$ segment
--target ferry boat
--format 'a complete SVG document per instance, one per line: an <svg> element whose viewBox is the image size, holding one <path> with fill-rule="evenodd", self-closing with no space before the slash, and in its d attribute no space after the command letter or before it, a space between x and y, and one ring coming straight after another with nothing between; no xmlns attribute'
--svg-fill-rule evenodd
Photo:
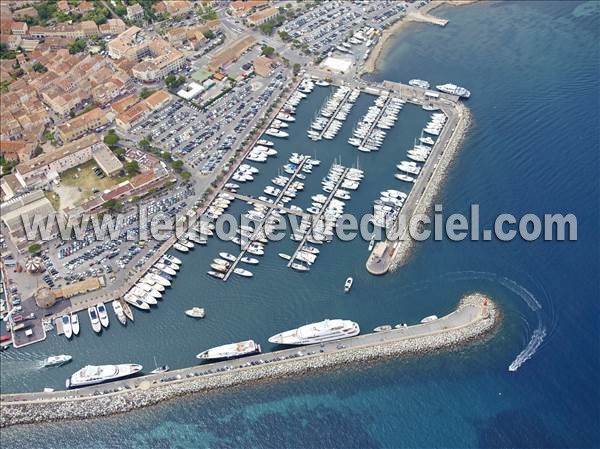
<svg viewBox="0 0 600 449"><path fill-rule="evenodd" d="M470 91L465 88L451 83L441 85L437 85L436 88L441 91L449 94L454 95L461 97L468 98L470 97Z"/></svg>
<svg viewBox="0 0 600 449"><path fill-rule="evenodd" d="M348 277L346 280L344 287L344 291L347 293L351 290L353 283L353 279L352 277Z"/></svg>
<svg viewBox="0 0 600 449"><path fill-rule="evenodd" d="M136 364L120 364L118 365L101 365L97 366L91 365L86 366L73 374L73 375L66 380L66 388L73 388L96 384L119 379L131 376L142 370L142 365Z"/></svg>
<svg viewBox="0 0 600 449"><path fill-rule="evenodd" d="M349 320L335 319L327 319L320 322L305 325L298 328L283 332L270 337L268 341L275 344L296 345L303 345L333 341L358 335L360 331L359 325L355 322Z"/></svg>
<svg viewBox="0 0 600 449"><path fill-rule="evenodd" d="M113 300L112 302L112 306L115 314L117 318L122 325L125 325L127 320L123 308L121 304L118 300Z"/></svg>
<svg viewBox="0 0 600 449"><path fill-rule="evenodd" d="M60 355L56 356L51 356L45 359L43 363L43 367L60 366L67 363L72 360L72 356L70 355Z"/></svg>
<svg viewBox="0 0 600 449"><path fill-rule="evenodd" d="M101 332L102 326L98 317L98 313L96 307L92 306L88 308L88 315L90 319L92 327L94 331L94 332L99 333Z"/></svg>
<svg viewBox="0 0 600 449"><path fill-rule="evenodd" d="M105 303L100 302L96 307L96 309L98 312L100 322L102 326L102 327L107 328L109 325L109 320L106 308L104 304Z"/></svg>
<svg viewBox="0 0 600 449"><path fill-rule="evenodd" d="M415 87L419 87L423 89L427 89L430 87L430 83L424 80L416 79L412 79L410 80L409 80L408 84Z"/></svg>
<svg viewBox="0 0 600 449"><path fill-rule="evenodd" d="M244 341L215 347L202 352L196 355L196 358L203 360L231 359L260 353L261 349L260 345L253 340Z"/></svg>
<svg viewBox="0 0 600 449"><path fill-rule="evenodd" d="M190 317L195 318L204 318L205 314L205 312L204 308L194 307L185 311L185 314Z"/></svg>
<svg viewBox="0 0 600 449"><path fill-rule="evenodd" d="M72 331L74 335L78 335L80 331L80 326L77 313L73 313L72 315L71 313L71 323Z"/></svg>
<svg viewBox="0 0 600 449"><path fill-rule="evenodd" d="M63 314L62 319L63 332L66 338L69 339L71 338L73 333L72 330L72 326L71 319L70 315L64 315Z"/></svg>

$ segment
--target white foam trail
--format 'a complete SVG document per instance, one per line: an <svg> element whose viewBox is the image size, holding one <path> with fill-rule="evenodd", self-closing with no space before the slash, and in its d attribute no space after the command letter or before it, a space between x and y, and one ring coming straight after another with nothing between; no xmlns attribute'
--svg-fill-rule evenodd
<svg viewBox="0 0 600 449"><path fill-rule="evenodd" d="M533 332L532 336L526 347L518 354L513 362L509 366L508 370L512 372L516 371L523 363L531 358L535 353L542 343L546 334L546 329L543 327L537 329Z"/></svg>

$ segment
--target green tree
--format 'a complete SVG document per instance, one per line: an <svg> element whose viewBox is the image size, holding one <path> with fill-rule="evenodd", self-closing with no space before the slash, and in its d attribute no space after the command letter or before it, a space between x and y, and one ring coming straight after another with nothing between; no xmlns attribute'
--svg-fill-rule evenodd
<svg viewBox="0 0 600 449"><path fill-rule="evenodd" d="M137 161L133 160L134 161L127 162L125 165L125 169L126 173L130 176L140 173L140 169L139 165Z"/></svg>
<svg viewBox="0 0 600 449"><path fill-rule="evenodd" d="M180 174L180 175L184 181L185 179L186 181L190 179L191 175L190 173L186 171L182 171Z"/></svg>
<svg viewBox="0 0 600 449"><path fill-rule="evenodd" d="M83 51L86 47L86 43L85 39L81 38L76 38L74 42L69 46L69 53L71 54L75 54Z"/></svg>
<svg viewBox="0 0 600 449"><path fill-rule="evenodd" d="M275 51L276 50L272 47L268 46L264 46L262 49L262 55L269 57L273 55Z"/></svg>
<svg viewBox="0 0 600 449"><path fill-rule="evenodd" d="M288 32L284 31L279 31L279 36L282 40L286 42L290 40L290 36Z"/></svg>
<svg viewBox="0 0 600 449"><path fill-rule="evenodd" d="M204 37L209 40L213 39L215 37L215 33L211 30L206 30L208 31L203 32Z"/></svg>
<svg viewBox="0 0 600 449"><path fill-rule="evenodd" d="M152 95L152 94L156 92L155 90L152 90L144 87L140 93L140 98L145 99Z"/></svg>
<svg viewBox="0 0 600 449"><path fill-rule="evenodd" d="M119 142L119 137L116 133L114 129L110 129L107 134L103 139L104 143L110 147L114 146L115 145Z"/></svg>
<svg viewBox="0 0 600 449"><path fill-rule="evenodd" d="M15 59L17 54L13 51L8 49L8 45L4 43L0 43L0 59Z"/></svg>
<svg viewBox="0 0 600 449"><path fill-rule="evenodd" d="M301 65L299 63L295 63L293 66L293 74L296 75L300 72Z"/></svg>
<svg viewBox="0 0 600 449"><path fill-rule="evenodd" d="M119 212L123 209L123 205L115 199L111 199L107 201L101 206L106 209L113 212Z"/></svg>
<svg viewBox="0 0 600 449"><path fill-rule="evenodd" d="M174 160L171 162L171 166L177 171L181 171L181 170L183 167L183 161L179 160Z"/></svg>
<svg viewBox="0 0 600 449"><path fill-rule="evenodd" d="M47 72L47 68L42 64L38 61L34 63L32 67L34 71L39 73L43 73Z"/></svg>

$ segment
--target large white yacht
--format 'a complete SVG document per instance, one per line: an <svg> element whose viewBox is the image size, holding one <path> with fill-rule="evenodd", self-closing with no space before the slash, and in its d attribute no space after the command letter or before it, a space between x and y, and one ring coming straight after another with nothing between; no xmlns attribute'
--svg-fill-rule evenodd
<svg viewBox="0 0 600 449"><path fill-rule="evenodd" d="M212 348L197 354L196 358L203 360L225 359L229 359L260 353L261 349L260 345L253 340L249 340L236 343L228 344Z"/></svg>
<svg viewBox="0 0 600 449"><path fill-rule="evenodd" d="M463 87L454 84L448 83L449 84L438 85L435 87L439 90L446 93L466 98L470 98L470 91Z"/></svg>
<svg viewBox="0 0 600 449"><path fill-rule="evenodd" d="M270 337L268 341L275 344L300 345L318 343L336 340L354 336L360 333L359 325L355 322L349 320L335 319L327 319L320 322L305 325L298 328L283 332Z"/></svg>
<svg viewBox="0 0 600 449"><path fill-rule="evenodd" d="M86 366L73 374L71 377L66 380L66 387L71 388L91 385L122 378L130 376L142 370L142 365L136 364L121 364L117 365L98 365L100 366L90 365Z"/></svg>

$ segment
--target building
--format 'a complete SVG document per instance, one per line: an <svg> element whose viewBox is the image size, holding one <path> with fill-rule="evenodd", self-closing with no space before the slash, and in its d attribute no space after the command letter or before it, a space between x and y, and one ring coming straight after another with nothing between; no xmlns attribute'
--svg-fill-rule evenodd
<svg viewBox="0 0 600 449"><path fill-rule="evenodd" d="M250 25L259 26L273 19L279 15L279 10L275 7L272 7L260 10L259 10L250 15L246 20Z"/></svg>
<svg viewBox="0 0 600 449"><path fill-rule="evenodd" d="M164 78L171 73L180 69L185 64L185 55L181 52L169 46L169 50L152 58L148 58L140 62L132 68L132 72L133 76L138 79L145 82L153 82Z"/></svg>
<svg viewBox="0 0 600 449"><path fill-rule="evenodd" d="M61 140L65 143L78 139L91 131L92 131L109 123L107 115L99 108L95 108L62 124L57 126L57 133Z"/></svg>
<svg viewBox="0 0 600 449"><path fill-rule="evenodd" d="M24 141L23 140L9 141L0 140L0 153L6 160L26 161L30 159L35 149L35 145L33 143Z"/></svg>
<svg viewBox="0 0 600 449"><path fill-rule="evenodd" d="M0 214L2 221L8 230L8 234L18 251L24 253L31 244L39 242L42 236L29 240L23 224L24 219L31 223L35 216L46 218L56 212L52 205L42 190L37 190L25 194L14 197L5 202L0 205ZM50 229L50 237L57 235L58 231L56 224Z"/></svg>
<svg viewBox="0 0 600 449"><path fill-rule="evenodd" d="M268 1L264 0L240 0L231 2L229 7L231 10L233 15L239 17L246 15L258 8L268 5Z"/></svg>
<svg viewBox="0 0 600 449"><path fill-rule="evenodd" d="M218 72L222 68L236 60L256 43L256 39L250 35L246 35L233 42L227 47L216 53L211 59L208 65L208 69L214 72Z"/></svg>
<svg viewBox="0 0 600 449"><path fill-rule="evenodd" d="M104 35L119 34L125 31L128 27L123 20L118 18L116 19L108 19L106 23L99 25L99 32Z"/></svg>
<svg viewBox="0 0 600 449"><path fill-rule="evenodd" d="M165 13L174 18L184 16L188 14L192 11L192 4L187 0L169 0L165 1L160 1L152 6L155 12L164 14Z"/></svg>
<svg viewBox="0 0 600 449"><path fill-rule="evenodd" d="M186 100L190 100L196 97L204 91L204 87L200 84L193 82L188 83L181 89L177 93L178 96Z"/></svg>
<svg viewBox="0 0 600 449"><path fill-rule="evenodd" d="M99 35L99 28L94 21L83 21L79 23L69 24L58 24L57 26L53 27L32 26L29 30L29 34L35 38L42 38L50 36L54 36L63 37L71 39L82 38L87 38Z"/></svg>
<svg viewBox="0 0 600 449"><path fill-rule="evenodd" d="M163 90L159 90L148 97L145 101L150 110L154 111L160 109L168 104L171 99L171 95L167 91Z"/></svg>
<svg viewBox="0 0 600 449"><path fill-rule="evenodd" d="M143 7L139 4L135 4L127 6L127 17L128 19L133 21L138 20L142 20L144 16L144 12Z"/></svg>
<svg viewBox="0 0 600 449"><path fill-rule="evenodd" d="M28 28L28 26L26 22L21 22L13 21L11 27L11 33L14 35L18 35L22 36L27 34Z"/></svg>
<svg viewBox="0 0 600 449"><path fill-rule="evenodd" d="M103 144L99 144L94 146L93 151L93 158L99 167L106 175L111 177L116 176L123 171L123 165L122 163L107 146Z"/></svg>
<svg viewBox="0 0 600 449"><path fill-rule="evenodd" d="M268 77L272 70L273 61L265 56L260 56L255 58L252 62L254 68L254 72L258 75L264 77Z"/></svg>
<svg viewBox="0 0 600 449"><path fill-rule="evenodd" d="M140 122L146 117L150 110L147 104L143 101L139 101L134 104L124 111L116 116L115 121L116 124L121 130L126 131Z"/></svg>

